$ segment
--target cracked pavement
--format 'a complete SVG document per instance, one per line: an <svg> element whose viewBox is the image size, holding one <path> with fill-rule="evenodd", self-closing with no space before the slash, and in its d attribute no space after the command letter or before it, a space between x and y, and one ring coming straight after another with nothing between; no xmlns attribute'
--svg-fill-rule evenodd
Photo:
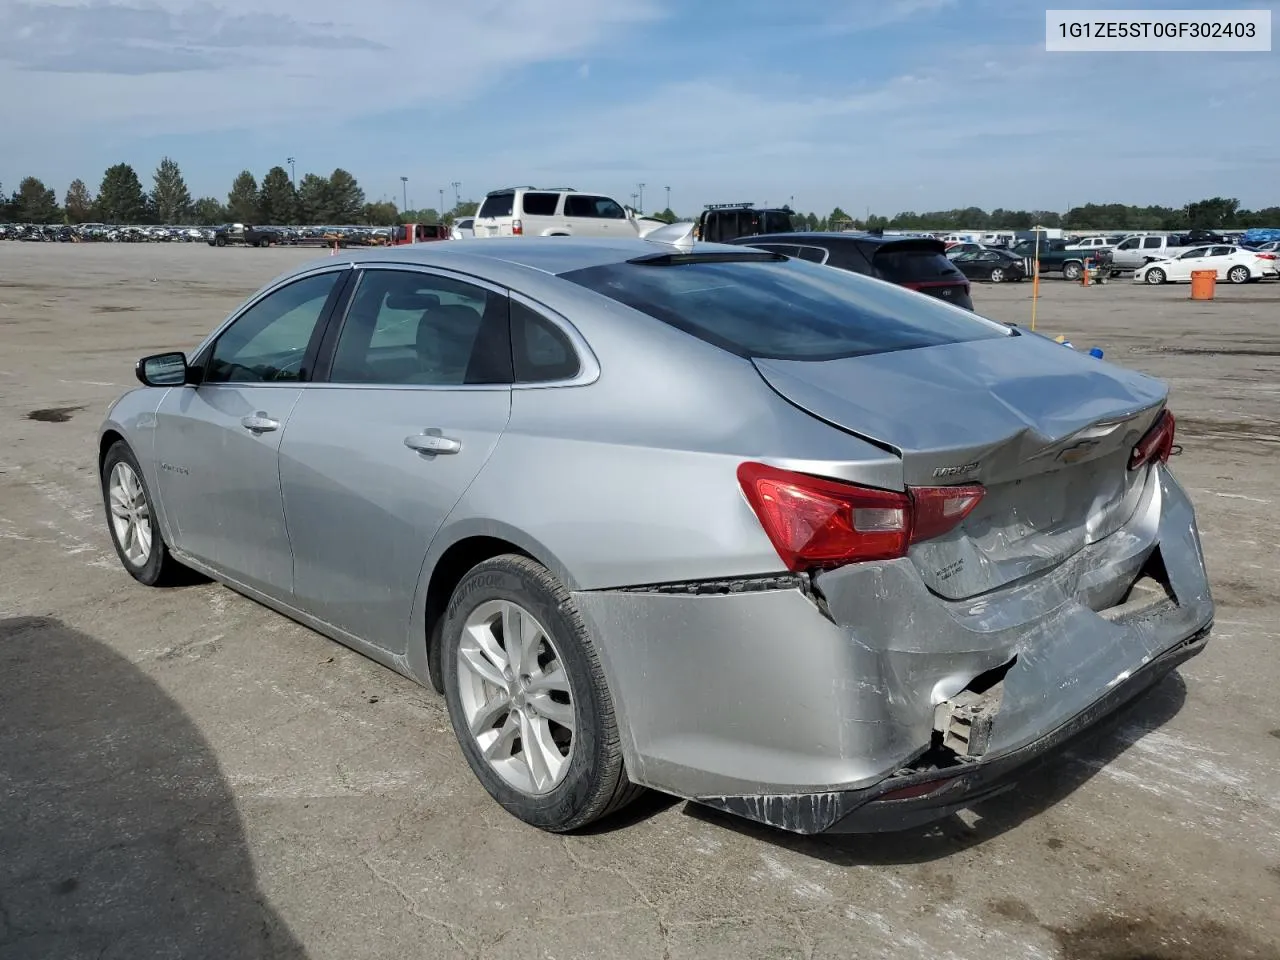
<svg viewBox="0 0 1280 960"><path fill-rule="evenodd" d="M1185 286L1148 289L1123 282L1092 289L1046 281L1038 326L1171 381L1183 452L1173 467L1196 501L1219 614L1210 648L1056 765L1013 792L933 827L905 834L823 839L794 837L656 795L588 834L560 838L524 827L489 800L464 764L440 697L216 584L149 591L120 570L107 536L94 475L95 432L106 403L132 383L133 360L146 353L190 346L255 287L315 251L214 249L201 245L0 244L0 960L24 958L518 958L912 958L1090 960L1280 957L1280 682L1276 465L1280 446L1280 284L1222 287L1214 303L1191 303ZM978 308L999 319L1028 322L1030 285L975 286ZM31 411L75 407L64 421L27 419Z"/></svg>

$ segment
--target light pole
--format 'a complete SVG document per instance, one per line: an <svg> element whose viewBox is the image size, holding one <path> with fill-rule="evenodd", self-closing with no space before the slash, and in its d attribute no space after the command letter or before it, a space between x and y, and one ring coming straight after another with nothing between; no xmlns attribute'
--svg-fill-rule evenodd
<svg viewBox="0 0 1280 960"><path fill-rule="evenodd" d="M669 210L671 209L670 198L671 187L669 185L665 186L666 196L666 202L665 209Z"/></svg>
<svg viewBox="0 0 1280 960"><path fill-rule="evenodd" d="M438 189L439 199L439 210L438 214L440 219L443 219L444 214L443 207L443 197L444 193L443 188Z"/></svg>
<svg viewBox="0 0 1280 960"><path fill-rule="evenodd" d="M455 211L460 205L460 191L461 181L452 181L451 184L455 194Z"/></svg>
<svg viewBox="0 0 1280 960"><path fill-rule="evenodd" d="M296 162L294 157L291 156L287 158L287 162L290 167L291 175L291 181L295 190L296 190Z"/></svg>
<svg viewBox="0 0 1280 960"><path fill-rule="evenodd" d="M407 188L408 176L401 176L400 178L402 182L402 195L403 205L400 212L407 212L408 208L407 199Z"/></svg>
<svg viewBox="0 0 1280 960"><path fill-rule="evenodd" d="M643 183L637 183L638 193L638 212L643 214L643 191L645 184Z"/></svg>

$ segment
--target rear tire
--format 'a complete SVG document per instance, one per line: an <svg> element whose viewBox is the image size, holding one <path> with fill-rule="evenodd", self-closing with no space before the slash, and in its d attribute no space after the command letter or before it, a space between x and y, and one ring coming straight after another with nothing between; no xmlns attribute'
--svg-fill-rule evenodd
<svg viewBox="0 0 1280 960"><path fill-rule="evenodd" d="M220 236L215 238L214 245L218 247L223 247L227 246L227 238Z"/></svg>
<svg viewBox="0 0 1280 960"><path fill-rule="evenodd" d="M1248 282L1252 278L1250 270L1245 265L1238 265L1233 267L1228 271L1227 278L1232 284L1243 284Z"/></svg>
<svg viewBox="0 0 1280 960"><path fill-rule="evenodd" d="M488 793L512 815L543 830L567 833L623 808L643 791L627 779L613 706L597 650L567 590L548 570L525 556L503 555L479 564L463 577L452 595L443 625L441 658L445 695L453 728L468 764Z"/></svg>
<svg viewBox="0 0 1280 960"><path fill-rule="evenodd" d="M1159 268L1155 268L1148 271L1145 277L1145 282L1150 285L1159 285L1164 284L1167 278L1165 272Z"/></svg>
<svg viewBox="0 0 1280 960"><path fill-rule="evenodd" d="M1071 281L1078 281L1081 277L1083 273L1083 268L1082 264L1075 262L1069 262L1063 265L1063 275L1066 280Z"/></svg>
<svg viewBox="0 0 1280 960"><path fill-rule="evenodd" d="M1000 283L1005 280L1003 268L996 267L991 270L990 277L990 281L994 283Z"/></svg>
<svg viewBox="0 0 1280 960"><path fill-rule="evenodd" d="M191 579L192 573L171 556L156 521L154 502L147 487L144 475L134 454L124 441L117 441L109 449L103 461L100 479L109 532L118 556L126 571L138 581L149 586L167 586Z"/></svg>

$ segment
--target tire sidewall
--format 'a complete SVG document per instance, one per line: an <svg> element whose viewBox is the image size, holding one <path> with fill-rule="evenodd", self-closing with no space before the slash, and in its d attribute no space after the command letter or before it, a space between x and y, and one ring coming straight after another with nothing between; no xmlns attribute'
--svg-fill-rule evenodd
<svg viewBox="0 0 1280 960"><path fill-rule="evenodd" d="M1251 276L1247 267L1237 265L1228 271L1227 278L1232 284L1240 284L1247 283ZM1241 279L1235 279L1242 274Z"/></svg>
<svg viewBox="0 0 1280 960"><path fill-rule="evenodd" d="M145 475L130 447L123 441L117 441L109 450L103 461L100 483L109 536L122 565L134 578L147 585L154 585L159 581L164 565L165 546L159 530L155 501L149 489ZM109 490L111 474L116 464L121 462L128 464L136 475L144 493L151 522L152 537L151 548L146 563L139 568L129 561L117 537L112 519Z"/></svg>
<svg viewBox="0 0 1280 960"><path fill-rule="evenodd" d="M1145 282L1151 285L1159 285L1163 284L1165 280L1165 276L1162 270L1156 269L1151 269L1145 276Z"/></svg>
<svg viewBox="0 0 1280 960"><path fill-rule="evenodd" d="M604 774L603 725L600 697L608 692L597 689L592 661L584 648L590 642L577 627L565 607L537 578L501 557L477 566L462 579L450 600L443 626L441 666L450 719L460 745L479 781L498 802L516 817L546 829L561 829L592 803L594 789ZM547 794L532 797L513 788L487 763L470 731L460 703L457 661L463 625L478 605L493 600L507 600L520 604L535 617L551 637L567 675L575 714L575 725L569 770L559 785Z"/></svg>

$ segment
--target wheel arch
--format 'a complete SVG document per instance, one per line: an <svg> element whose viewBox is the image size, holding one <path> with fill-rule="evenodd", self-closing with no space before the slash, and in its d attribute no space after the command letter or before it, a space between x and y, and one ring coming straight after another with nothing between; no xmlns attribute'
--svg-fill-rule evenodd
<svg viewBox="0 0 1280 960"><path fill-rule="evenodd" d="M413 623L422 627L415 630L408 649L409 668L414 675L427 680L438 693L444 693L440 659L441 631L450 599L457 585L469 570L486 560L505 554L514 554L526 557L544 566L570 591L576 587L565 566L545 546L507 524L492 521L482 522L461 523L447 538L438 535L427 556L420 581Z"/></svg>

